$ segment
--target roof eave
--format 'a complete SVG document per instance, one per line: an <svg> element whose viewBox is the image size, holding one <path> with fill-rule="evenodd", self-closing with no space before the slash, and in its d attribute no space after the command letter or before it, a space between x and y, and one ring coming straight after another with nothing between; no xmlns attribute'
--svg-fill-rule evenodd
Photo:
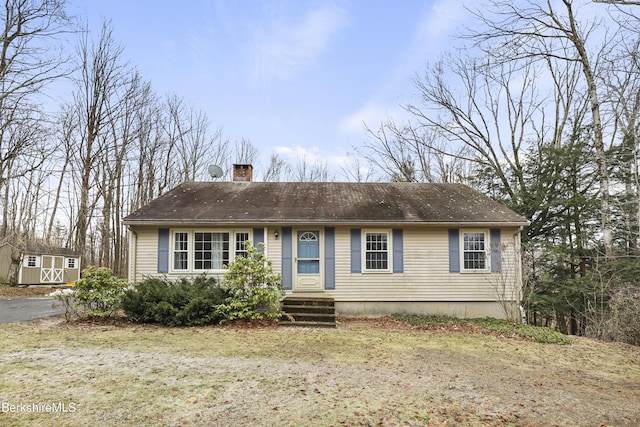
<svg viewBox="0 0 640 427"><path fill-rule="evenodd" d="M330 225L363 226L423 226L456 227L462 226L467 227L485 227L489 226L512 227L523 227L528 225L528 221L405 221L337 220L314 220L300 219L272 220L256 220L252 219L236 220L201 220L185 219L183 220L152 220L124 221L124 225L129 226L212 226L217 226L261 224L273 226L282 226L299 224L312 225Z"/></svg>

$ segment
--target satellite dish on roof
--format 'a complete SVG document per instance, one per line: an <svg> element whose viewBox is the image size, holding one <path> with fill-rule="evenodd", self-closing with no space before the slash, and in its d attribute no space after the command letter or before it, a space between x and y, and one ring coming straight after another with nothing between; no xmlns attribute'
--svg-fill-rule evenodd
<svg viewBox="0 0 640 427"><path fill-rule="evenodd" d="M219 166L215 165L211 165L208 167L208 171L211 177L215 179L223 176L223 171Z"/></svg>

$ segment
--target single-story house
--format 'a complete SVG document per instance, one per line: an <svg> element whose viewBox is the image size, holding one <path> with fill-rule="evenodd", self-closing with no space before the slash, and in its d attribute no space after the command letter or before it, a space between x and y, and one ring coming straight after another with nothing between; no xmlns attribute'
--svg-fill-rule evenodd
<svg viewBox="0 0 640 427"><path fill-rule="evenodd" d="M236 165L232 182L189 182L181 184L126 217L123 222L129 228L129 281L140 281L149 276L176 278L199 275L223 275L227 264L244 251L244 242L262 243L275 272L280 273L287 296L302 295L334 298L337 316L376 316L399 312L449 315L459 317L505 317L504 309L517 310L522 283L520 237L525 218L465 185L411 183L252 182L250 165Z"/></svg>
<svg viewBox="0 0 640 427"><path fill-rule="evenodd" d="M80 279L80 264L81 258L79 253L67 248L55 247L35 243L27 245L16 245L6 242L0 245L0 282L22 285L49 284L67 284Z"/></svg>

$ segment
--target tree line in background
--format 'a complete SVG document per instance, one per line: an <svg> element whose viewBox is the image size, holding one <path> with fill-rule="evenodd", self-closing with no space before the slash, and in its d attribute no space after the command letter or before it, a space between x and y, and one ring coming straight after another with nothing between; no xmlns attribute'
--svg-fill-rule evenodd
<svg viewBox="0 0 640 427"><path fill-rule="evenodd" d="M365 141L351 153L351 165L343 169L344 179L353 181L382 180L466 183L505 204L531 221L522 234L525 283L523 302L529 323L557 326L563 332L639 342L640 178L638 156L640 128L640 7L565 0L545 2L492 0L481 12L468 11L476 18L475 30L459 35L464 47L447 53L414 77L418 102L404 106L405 116L389 118L377 127L365 127ZM88 264L109 267L118 275L126 274L126 232L120 223L124 216L181 182L206 178L207 164L218 164L230 171L230 162L258 164L258 152L247 139L231 143L207 116L176 95L159 95L123 57L123 47L116 42L108 23L97 33L75 28L62 0L5 0L3 46L0 52L0 240L40 241L79 250ZM274 153L266 167L255 167L265 181L329 181L337 179L327 165L303 159L292 165ZM50 85L64 78L73 82L73 90L57 112L46 114L41 102ZM78 40L75 54L65 56L51 47L71 35Z"/></svg>

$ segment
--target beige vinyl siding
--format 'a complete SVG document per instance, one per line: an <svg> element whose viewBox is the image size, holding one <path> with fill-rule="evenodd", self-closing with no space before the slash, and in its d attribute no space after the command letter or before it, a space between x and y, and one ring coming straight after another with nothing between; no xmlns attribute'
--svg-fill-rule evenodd
<svg viewBox="0 0 640 427"><path fill-rule="evenodd" d="M201 274L200 272L183 271L174 271L172 267L172 247L169 248L169 273L158 273L158 228L135 228L135 235L130 238L130 253L136 252L137 256L135 260L130 261L129 281L141 282L145 277L152 276L160 276L175 280L183 277L194 276ZM278 273L281 271L281 240L282 230L279 228L265 228L265 240L267 255L272 262L273 270ZM212 227L194 228L184 228L170 228L170 234L176 231L187 231L192 232L207 231L230 231L226 228L217 229ZM244 227L235 227L235 231L242 230L246 230L252 232L253 228L259 227L246 226ZM225 272L217 272L215 273L208 273L208 276L220 278ZM275 239L274 230L278 230L279 234L278 240ZM170 235L170 244L173 241ZM234 243L230 241L230 246Z"/></svg>
<svg viewBox="0 0 640 427"><path fill-rule="evenodd" d="M266 227L265 230L265 237L266 253L267 257L272 263L272 268L275 273L281 274L282 268L282 227ZM274 232L277 231L279 235L277 240L275 239Z"/></svg>
<svg viewBox="0 0 640 427"><path fill-rule="evenodd" d="M81 260L80 257L64 257L64 282L67 283L74 282L80 278L80 264ZM75 259L75 268L68 268L69 259Z"/></svg>
<svg viewBox="0 0 640 427"><path fill-rule="evenodd" d="M130 281L139 282L143 280L147 276L161 276L164 274L159 274L157 270L158 246L158 228L145 229L136 229L137 235L135 249L136 256L135 265L135 271L129 278Z"/></svg>
<svg viewBox="0 0 640 427"><path fill-rule="evenodd" d="M517 228L503 229L501 233L502 255L502 273L478 272L449 273L449 245L447 228L414 227L403 229L403 255L404 273L375 272L351 273L350 227L335 227L335 273L336 289L324 291L326 295L332 296L339 301L497 301L503 282L506 286L507 297L511 297L516 286L520 285L515 278L519 277L519 258L514 257L519 253L519 233ZM197 273L173 272L162 274L157 273L158 228L137 228L134 247L137 258L131 265L130 280L140 281L146 276L165 276L174 279ZM282 227L269 227L265 229L266 254L271 261L274 272L281 273L282 261ZM279 232L279 239L275 239L274 230ZM366 227L367 230L376 230L376 227ZM392 231L389 227L379 229ZM486 227L487 236L490 230Z"/></svg>
<svg viewBox="0 0 640 427"><path fill-rule="evenodd" d="M508 293L512 295L514 279L514 239L513 232L503 230L501 236L503 264L501 273L477 272L449 273L449 262L448 229L418 228L408 228L403 231L403 241L404 273L382 273L374 272L350 273L350 228L336 228L336 289L328 292L339 301L496 301L498 283L509 283Z"/></svg>
<svg viewBox="0 0 640 427"><path fill-rule="evenodd" d="M21 264L21 271L19 281L20 284L39 284L41 279L42 258L39 260L38 267L27 267L27 260L29 256L34 256L31 254L23 254L23 260ZM42 257L39 255L35 255L39 258Z"/></svg>
<svg viewBox="0 0 640 427"><path fill-rule="evenodd" d="M0 283L9 283L9 276L11 264L11 248L8 244L4 246L0 246Z"/></svg>

